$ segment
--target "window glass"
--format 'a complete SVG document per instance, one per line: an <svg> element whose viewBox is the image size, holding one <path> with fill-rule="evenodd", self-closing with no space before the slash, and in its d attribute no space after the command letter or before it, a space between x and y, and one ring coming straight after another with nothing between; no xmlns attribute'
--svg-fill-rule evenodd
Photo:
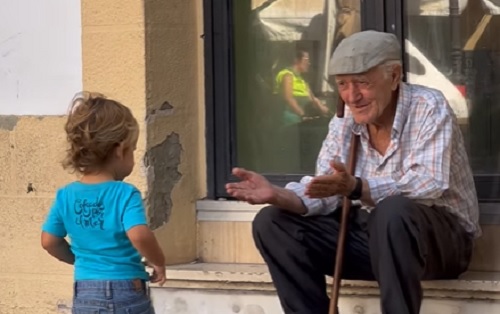
<svg viewBox="0 0 500 314"><path fill-rule="evenodd" d="M410 82L430 86L441 90L447 98L457 117L461 127L475 174L488 174L497 173L500 169L500 139L497 134L500 134L500 55L500 38L497 33L500 28L500 0L427 0L413 1L407 0L407 36L405 44L408 57L407 80Z"/></svg>
<svg viewBox="0 0 500 314"><path fill-rule="evenodd" d="M233 2L234 88L236 132L236 164L265 174L294 174L313 173L317 155L328 130L328 124L335 111L337 97L328 83L327 70L328 61L334 48L341 39L360 30L360 0L238 0Z"/></svg>

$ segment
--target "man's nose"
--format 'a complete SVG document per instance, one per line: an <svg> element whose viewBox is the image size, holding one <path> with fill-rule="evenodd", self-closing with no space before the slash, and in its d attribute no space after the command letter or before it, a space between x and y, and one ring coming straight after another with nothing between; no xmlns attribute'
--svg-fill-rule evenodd
<svg viewBox="0 0 500 314"><path fill-rule="evenodd" d="M355 104L361 100L362 96L358 88L352 84L349 84L345 90L343 92L344 97L343 97L345 102L349 104Z"/></svg>

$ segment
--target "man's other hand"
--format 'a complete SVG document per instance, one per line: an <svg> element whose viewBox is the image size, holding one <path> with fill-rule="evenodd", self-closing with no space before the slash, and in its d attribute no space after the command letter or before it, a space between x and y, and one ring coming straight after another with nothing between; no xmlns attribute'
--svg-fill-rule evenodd
<svg viewBox="0 0 500 314"><path fill-rule="evenodd" d="M226 190L228 194L237 199L253 204L261 204L272 203L278 195L273 185L263 176L255 172L246 170L242 168L234 168L232 173L242 181L239 182L226 184Z"/></svg>
<svg viewBox="0 0 500 314"><path fill-rule="evenodd" d="M338 195L347 196L351 194L355 187L356 183L355 177L348 174L345 166L343 163L336 161L331 161L330 165L333 171L333 174L318 176L312 179L312 180L307 187L305 193L309 198L323 198Z"/></svg>

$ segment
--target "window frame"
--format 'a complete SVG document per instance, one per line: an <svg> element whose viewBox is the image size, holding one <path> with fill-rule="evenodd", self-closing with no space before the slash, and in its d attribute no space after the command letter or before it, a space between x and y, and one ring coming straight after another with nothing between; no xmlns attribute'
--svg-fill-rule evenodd
<svg viewBox="0 0 500 314"><path fill-rule="evenodd" d="M235 182L236 178L231 173L231 169L236 163L237 157L236 144L235 101L233 41L233 14L232 5L234 0L203 0L204 32L202 36L204 40L205 75L206 136L207 180L207 198L212 199L225 199L230 198L225 190L225 184L229 182ZM361 1L361 21L363 30L373 29L395 33L402 45L405 74L408 63L403 39L407 38L405 6L405 1L395 0L374 0L372 1ZM473 174L480 202L496 203L500 201L500 174ZM300 180L303 175L265 175L273 184L284 186L287 182Z"/></svg>

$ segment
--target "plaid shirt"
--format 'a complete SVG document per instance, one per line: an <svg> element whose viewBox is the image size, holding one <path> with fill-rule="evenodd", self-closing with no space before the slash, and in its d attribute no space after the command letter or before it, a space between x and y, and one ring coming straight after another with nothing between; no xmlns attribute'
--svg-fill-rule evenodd
<svg viewBox="0 0 500 314"><path fill-rule="evenodd" d="M329 133L324 141L317 160L316 176L331 173L329 162L337 155L347 164L351 137L353 133L360 135L360 140L355 175L367 179L372 199L376 204L389 196L402 195L428 206L436 205L445 207L452 213L459 217L461 223L469 233L479 237L481 232L478 222L479 213L478 204L472 173L460 130L454 113L441 92L427 87L401 83L396 113L393 124L390 143L384 157L371 147L366 125L355 124L347 105L344 118L333 118L329 126ZM306 215L322 215L330 213L340 206L342 197L336 196L320 199L311 199L304 195L306 185L312 180L312 176L305 176L298 182L287 183L286 188L295 192L302 200L308 211Z"/></svg>

